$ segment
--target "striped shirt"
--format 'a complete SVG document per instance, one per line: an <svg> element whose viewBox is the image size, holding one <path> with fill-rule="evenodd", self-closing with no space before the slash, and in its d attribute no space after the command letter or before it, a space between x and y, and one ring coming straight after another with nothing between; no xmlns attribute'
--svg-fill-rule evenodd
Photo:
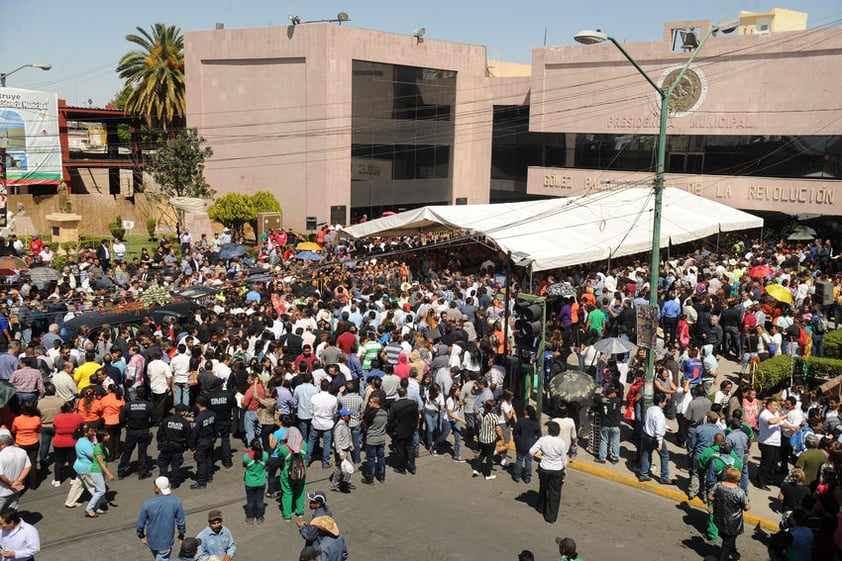
<svg viewBox="0 0 842 561"><path fill-rule="evenodd" d="M363 370L370 371L372 367L372 361L377 360L382 347L378 341L369 341L363 345L359 352L359 355L361 359Z"/></svg>
<svg viewBox="0 0 842 561"><path fill-rule="evenodd" d="M477 419L478 425L478 441L482 444L490 444L496 442L497 436L496 428L499 424L499 417L493 412L484 412L479 414Z"/></svg>

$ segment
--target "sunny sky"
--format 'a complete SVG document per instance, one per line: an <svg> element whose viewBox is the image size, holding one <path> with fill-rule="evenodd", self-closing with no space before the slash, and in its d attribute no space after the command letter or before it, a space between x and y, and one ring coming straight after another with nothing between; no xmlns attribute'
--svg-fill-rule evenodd
<svg viewBox="0 0 842 561"><path fill-rule="evenodd" d="M590 0L584 3L567 0L531 0L523 2L460 0L425 0L421 2L370 0L271 1L267 0L146 0L142 2L91 0L82 3L65 0L29 0L23 3L1 0L6 6L0 38L0 71L7 72L25 63L50 63L54 67L47 72L29 67L8 77L7 86L56 92L71 105L104 106L123 86L114 69L122 55L134 47L124 39L139 26L147 29L156 22L179 26L183 31L213 29L217 21L229 28L286 26L290 15L298 15L303 21L334 18L339 11L347 12L351 21L345 25L411 35L416 28L425 27L427 38L487 46L489 58L524 63L531 61L531 49L543 46L546 29L547 45L571 45L574 33L585 28L599 28L624 41L659 40L665 22L692 19L708 19L715 22L737 17L739 10L761 11L780 6L809 13L808 28L842 26L842 5L836 0L792 0L786 2L759 0L706 0L702 2L677 2L673 0Z"/></svg>

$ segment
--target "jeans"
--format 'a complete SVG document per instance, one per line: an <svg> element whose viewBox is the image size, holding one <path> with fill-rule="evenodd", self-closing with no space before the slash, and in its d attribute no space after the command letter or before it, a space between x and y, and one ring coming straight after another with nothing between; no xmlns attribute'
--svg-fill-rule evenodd
<svg viewBox="0 0 842 561"><path fill-rule="evenodd" d="M476 432L476 417L475 413L470 413L466 411L465 414L466 425L465 430L465 440L466 444L470 449L473 445L473 439Z"/></svg>
<svg viewBox="0 0 842 561"><path fill-rule="evenodd" d="M722 354L725 355L739 356L739 352L740 336L738 327L727 326L723 329Z"/></svg>
<svg viewBox="0 0 842 561"><path fill-rule="evenodd" d="M166 549L156 550L158 549L150 549L155 560L156 561L170 561L171 557L170 556L172 551L172 547Z"/></svg>
<svg viewBox="0 0 842 561"><path fill-rule="evenodd" d="M365 477L370 480L376 478L381 481L385 479L385 444L373 445L365 444L367 461Z"/></svg>
<svg viewBox="0 0 842 561"><path fill-rule="evenodd" d="M812 356L819 357L819 358L824 357L823 344L824 335L820 336L814 333L812 338L813 344L812 352Z"/></svg>
<svg viewBox="0 0 842 561"><path fill-rule="evenodd" d="M93 483L95 491L92 496L85 509L88 512L95 512L98 508L99 503L106 493L106 485L104 473L90 473L90 477Z"/></svg>
<svg viewBox="0 0 842 561"><path fill-rule="evenodd" d="M428 448L432 447L439 433L439 411L435 410L431 411L426 409L423 412L423 416L425 423L426 434L425 435L425 446Z"/></svg>
<svg viewBox="0 0 842 561"><path fill-rule="evenodd" d="M620 427L601 426L600 431L600 441L598 455L598 459L605 461L606 457L612 461L619 461L620 441L620 437L621 431ZM609 452L609 443L610 445L610 455Z"/></svg>
<svg viewBox="0 0 842 561"><path fill-rule="evenodd" d="M450 421L442 423L442 431L434 446L438 447L445 442L452 431L454 436L453 449L453 459L460 460L462 427L461 423Z"/></svg>
<svg viewBox="0 0 842 561"><path fill-rule="evenodd" d="M174 383L174 405L182 404L189 407L189 385L186 383Z"/></svg>
<svg viewBox="0 0 842 561"><path fill-rule="evenodd" d="M244 428L246 436L246 440L249 445L257 435L256 427L258 426L258 422L257 411L246 411L244 415Z"/></svg>
<svg viewBox="0 0 842 561"><path fill-rule="evenodd" d="M51 446L55 430L54 426L52 424L48 425L42 426L40 439L41 445L39 459L42 465L46 463Z"/></svg>
<svg viewBox="0 0 842 561"><path fill-rule="evenodd" d="M332 440L332 428L323 430L311 428L308 443L308 448L305 462L308 466L312 459L312 455L316 444L321 437L322 440L322 466L326 467L330 465L330 456Z"/></svg>
<svg viewBox="0 0 842 561"><path fill-rule="evenodd" d="M352 427L351 430L352 441L355 449L351 451L352 460L354 464L359 464L361 460L361 426L357 425L356 427Z"/></svg>
<svg viewBox="0 0 842 561"><path fill-rule="evenodd" d="M38 398L38 392L16 392L17 397L20 404L21 404L27 401L30 401L37 404Z"/></svg>
<svg viewBox="0 0 842 561"><path fill-rule="evenodd" d="M299 419L299 425L298 423L299 430L302 436L302 440L305 442L309 442L309 435L310 435L312 419Z"/></svg>
<svg viewBox="0 0 842 561"><path fill-rule="evenodd" d="M641 479L649 476L652 459L652 453L657 450L657 439L642 433L642 449L641 468L639 478ZM664 442L659 453L661 466L661 479L666 480L670 479L669 470L669 454L666 443Z"/></svg>
<svg viewBox="0 0 842 561"><path fill-rule="evenodd" d="M527 452L516 451L516 457L513 469L512 476L515 481L519 481L522 478L525 483L529 483L532 475L532 455Z"/></svg>
<svg viewBox="0 0 842 561"><path fill-rule="evenodd" d="M265 510L265 505L263 497L264 487L260 486L251 487L247 485L245 488L247 504L246 502L245 512L246 518L263 518Z"/></svg>

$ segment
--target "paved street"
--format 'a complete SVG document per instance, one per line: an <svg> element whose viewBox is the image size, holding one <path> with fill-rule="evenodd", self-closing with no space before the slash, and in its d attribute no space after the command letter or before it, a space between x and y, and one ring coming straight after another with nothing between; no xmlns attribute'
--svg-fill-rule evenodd
<svg viewBox="0 0 842 561"><path fill-rule="evenodd" d="M529 486L514 483L498 470L498 480L471 478L469 465L455 464L446 456L435 458L422 454L416 477L388 474L386 484L373 487L362 486L350 496L329 492L328 503L348 541L352 559L454 560L515 559L520 549L531 549L538 559L557 560L556 535L575 537L584 560L623 560L637 552L646 558L669 560L696 560L716 550L699 538L705 514L660 497L573 470L563 491L561 515L557 523L549 526L532 507L537 497L537 476ZM92 551L109 552L108 559L150 559L150 554L135 537L134 521L141 502L152 493L152 480L139 481L131 478L114 482L119 506L98 519L82 519L82 509L65 509L62 504L67 488L44 487L22 499L22 509L35 514L24 517L37 522L44 548L39 560L87 558ZM184 486L174 492L183 499L188 515L188 535L194 535L205 526L207 509L221 508L240 548L240 560L296 560L302 544L293 523L283 523L276 508L269 508L265 525L246 526L242 513L244 498L240 469L218 472L213 484L206 491L191 491ZM765 559L764 549L748 532L738 543L745 559ZM325 479L329 472L316 467L308 472L308 489L328 489Z"/></svg>

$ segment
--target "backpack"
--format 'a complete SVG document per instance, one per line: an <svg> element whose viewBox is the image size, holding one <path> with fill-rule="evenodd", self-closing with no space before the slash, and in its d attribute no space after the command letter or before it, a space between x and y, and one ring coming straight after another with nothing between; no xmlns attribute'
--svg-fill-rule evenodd
<svg viewBox="0 0 842 561"><path fill-rule="evenodd" d="M294 453L287 447L291 454L290 459L290 465L288 473L290 481L304 481L306 477L306 467L301 453Z"/></svg>
<svg viewBox="0 0 842 561"><path fill-rule="evenodd" d="M823 334L827 332L828 328L828 323L826 317L823 315L818 315L818 317L814 319L814 331L818 334Z"/></svg>
<svg viewBox="0 0 842 561"><path fill-rule="evenodd" d="M800 326L800 333L797 342L800 348L805 348L809 341L809 336L804 328Z"/></svg>

